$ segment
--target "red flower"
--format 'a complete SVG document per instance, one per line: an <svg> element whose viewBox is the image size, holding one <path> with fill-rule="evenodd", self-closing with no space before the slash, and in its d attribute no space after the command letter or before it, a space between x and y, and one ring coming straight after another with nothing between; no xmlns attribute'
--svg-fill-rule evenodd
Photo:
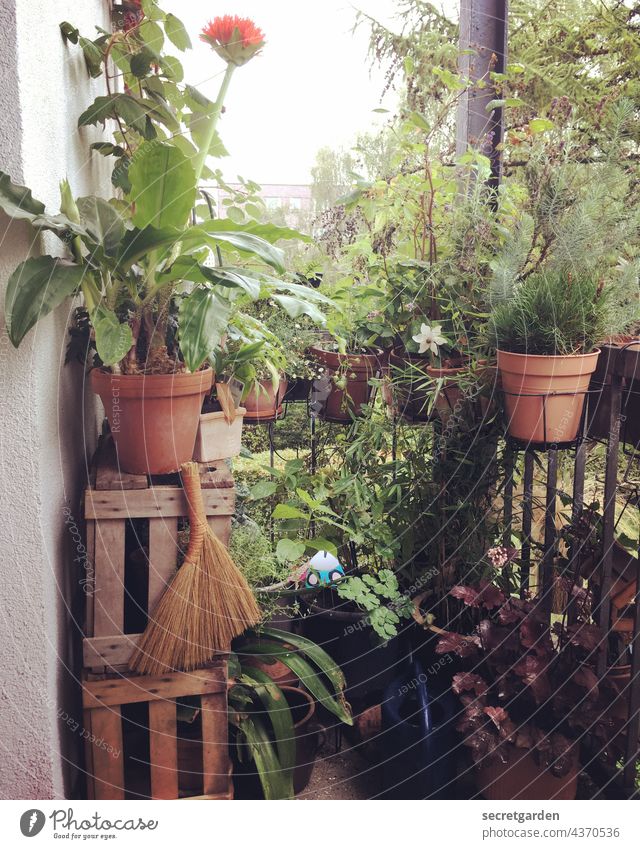
<svg viewBox="0 0 640 849"><path fill-rule="evenodd" d="M223 59L237 65L241 65L248 61L264 46L264 34L251 19L228 15L217 17L201 30L200 39L211 46Z"/></svg>

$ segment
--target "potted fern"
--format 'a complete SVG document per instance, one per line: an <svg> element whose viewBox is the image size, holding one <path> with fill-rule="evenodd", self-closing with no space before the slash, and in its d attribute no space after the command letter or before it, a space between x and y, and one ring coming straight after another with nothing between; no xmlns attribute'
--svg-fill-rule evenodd
<svg viewBox="0 0 640 849"><path fill-rule="evenodd" d="M511 297L495 305L490 320L491 338L497 348L497 362L503 389L508 431L515 438L526 443L567 443L576 439L591 376L596 368L600 351L596 346L597 342L611 332L612 300L611 290L595 275L570 273L559 270L543 270L529 276L518 285Z"/></svg>

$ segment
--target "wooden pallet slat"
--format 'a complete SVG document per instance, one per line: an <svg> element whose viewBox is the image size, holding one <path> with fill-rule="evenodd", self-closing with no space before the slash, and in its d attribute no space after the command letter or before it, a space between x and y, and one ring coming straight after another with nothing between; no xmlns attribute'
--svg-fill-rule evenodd
<svg viewBox="0 0 640 849"><path fill-rule="evenodd" d="M83 703L85 708L91 709L156 700L163 700L185 696L222 692L226 690L226 682L223 666L219 664L208 668L187 672L173 672L158 676L118 676L108 679L89 682L85 685L83 692Z"/></svg>
<svg viewBox="0 0 640 849"><path fill-rule="evenodd" d="M153 799L176 799L178 795L178 767L176 703L172 700L167 701L154 701L149 703L150 763L151 795Z"/></svg>
<svg viewBox="0 0 640 849"><path fill-rule="evenodd" d="M148 489L131 491L121 490L105 491L87 490L85 497L85 518L91 520L126 519L164 517L184 517L188 515L188 509L186 499L182 490L176 486L156 486ZM231 488L203 489L203 500L207 515L215 515L232 514L235 506L235 491Z"/></svg>
<svg viewBox="0 0 640 849"><path fill-rule="evenodd" d="M124 629L124 588L125 524L117 520L107 520L100 522L95 529L93 633L98 636L121 633Z"/></svg>
<svg viewBox="0 0 640 849"><path fill-rule="evenodd" d="M123 736L122 731L122 723L120 707L101 707L91 711L92 762L94 791L95 798L101 800L122 800L125 796Z"/></svg>
<svg viewBox="0 0 640 849"><path fill-rule="evenodd" d="M201 697L203 764L203 795L208 796L228 792L230 781L230 773L225 770L224 774L220 772L220 763L225 761L221 756L221 749L226 750L228 746L228 721L226 712L221 712L219 700L209 694Z"/></svg>

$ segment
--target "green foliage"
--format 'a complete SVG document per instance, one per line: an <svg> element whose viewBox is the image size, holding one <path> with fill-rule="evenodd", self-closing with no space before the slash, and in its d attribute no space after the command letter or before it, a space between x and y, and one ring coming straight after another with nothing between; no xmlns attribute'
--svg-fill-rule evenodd
<svg viewBox="0 0 640 849"><path fill-rule="evenodd" d="M608 334L619 332L624 328L611 326L610 293L597 278L586 276L575 277L561 272L539 272L525 280L515 292L512 298L496 305L491 318L490 340L499 348L517 353L552 355L564 355L590 352L598 341Z"/></svg>
<svg viewBox="0 0 640 849"><path fill-rule="evenodd" d="M411 600L401 594L397 578L391 570L383 569L375 574L365 574L361 577L351 577L338 584L337 591L341 598L355 602L359 607L367 612L367 620L377 635L384 639L388 639L397 635L401 619L409 617L413 609Z"/></svg>

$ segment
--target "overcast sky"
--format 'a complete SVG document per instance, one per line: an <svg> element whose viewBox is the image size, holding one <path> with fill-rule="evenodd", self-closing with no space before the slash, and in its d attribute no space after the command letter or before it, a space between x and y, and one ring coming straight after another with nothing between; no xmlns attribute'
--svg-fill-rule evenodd
<svg viewBox="0 0 640 849"><path fill-rule="evenodd" d="M220 161L226 179L235 180L238 174L261 183L308 183L316 151L323 146L349 146L357 133L384 122L385 116L372 112L379 107L394 108L394 96L379 100L384 82L380 71L371 72L367 58L368 34L365 26L352 33L357 8L392 26L398 27L394 0L334 0L234 0L228 3L204 3L199 0L164 0L162 6L182 19L190 32L195 49L186 53L184 61L186 80L198 86L213 99L216 94L224 64L196 36L208 18L227 13L252 18L265 34L267 42L262 54L235 72L220 129L223 140L232 156Z"/></svg>

